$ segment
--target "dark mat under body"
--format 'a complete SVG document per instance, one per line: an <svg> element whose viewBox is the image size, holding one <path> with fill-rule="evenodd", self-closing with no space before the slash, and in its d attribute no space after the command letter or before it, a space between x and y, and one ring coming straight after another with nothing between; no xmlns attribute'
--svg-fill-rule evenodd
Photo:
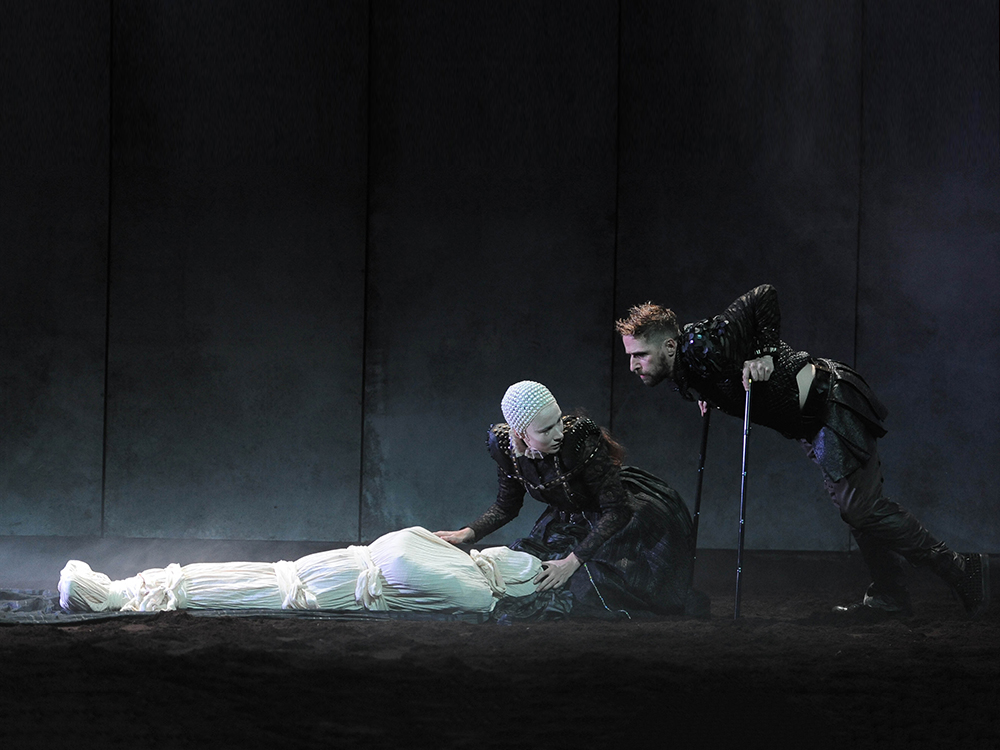
<svg viewBox="0 0 1000 750"><path fill-rule="evenodd" d="M59 606L59 592L43 590L0 590L0 626L7 625L36 624L59 625L123 618L141 619L154 617L163 613L159 612L110 611L106 612L67 612ZM483 623L490 619L489 613L465 613L390 611L321 610L279 610L262 609L184 609L185 613L198 617L311 619L360 621L409 620L452 621Z"/></svg>

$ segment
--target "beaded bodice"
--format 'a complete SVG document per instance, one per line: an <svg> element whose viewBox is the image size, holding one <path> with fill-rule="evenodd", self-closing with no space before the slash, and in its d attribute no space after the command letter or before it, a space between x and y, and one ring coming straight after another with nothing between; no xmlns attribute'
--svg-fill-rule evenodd
<svg viewBox="0 0 1000 750"><path fill-rule="evenodd" d="M570 514L581 514L590 522L591 532L578 546L574 553L583 561L589 559L606 539L625 526L630 516L626 490L621 484L620 467L613 462L600 429L594 422L584 417L563 416L564 438L559 451L539 459L516 456L511 448L509 427L505 424L493 425L488 434L488 449L498 466L498 499L470 526L479 539L504 525L517 516L523 504L525 491L537 500Z"/></svg>

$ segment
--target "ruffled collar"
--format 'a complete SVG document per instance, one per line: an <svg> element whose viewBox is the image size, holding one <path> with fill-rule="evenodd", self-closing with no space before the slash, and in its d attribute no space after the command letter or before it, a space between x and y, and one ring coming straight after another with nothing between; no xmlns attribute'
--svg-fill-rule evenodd
<svg viewBox="0 0 1000 750"><path fill-rule="evenodd" d="M533 449L527 446L524 451L518 449L512 430L509 437L509 444L512 455L516 458L523 457L536 460L544 458L547 454Z"/></svg>

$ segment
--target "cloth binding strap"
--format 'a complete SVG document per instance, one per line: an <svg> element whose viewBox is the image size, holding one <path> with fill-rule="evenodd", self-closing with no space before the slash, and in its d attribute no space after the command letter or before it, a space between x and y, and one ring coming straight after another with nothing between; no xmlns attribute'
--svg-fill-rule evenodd
<svg viewBox="0 0 1000 750"><path fill-rule="evenodd" d="M477 550L471 550L469 554L475 564L486 580L493 593L502 596L506 593L507 589L506 583L499 569L496 561L491 557L483 554Z"/></svg>
<svg viewBox="0 0 1000 750"><path fill-rule="evenodd" d="M308 591L298 576L296 568L294 563L282 560L274 563L274 569L280 595L282 599L282 609L317 609L318 605L315 595Z"/></svg>
<svg viewBox="0 0 1000 750"><path fill-rule="evenodd" d="M381 571L374 561L367 546L351 546L347 548L354 553L357 566L361 571L358 576L355 592L355 601L367 610L380 611L387 611L389 607L384 596L382 584L383 577Z"/></svg>
<svg viewBox="0 0 1000 750"><path fill-rule="evenodd" d="M180 565L176 563L170 563L166 568L149 570L139 575L142 585L135 590L132 598L121 607L122 611L172 611L185 606L186 600L183 591L184 576Z"/></svg>

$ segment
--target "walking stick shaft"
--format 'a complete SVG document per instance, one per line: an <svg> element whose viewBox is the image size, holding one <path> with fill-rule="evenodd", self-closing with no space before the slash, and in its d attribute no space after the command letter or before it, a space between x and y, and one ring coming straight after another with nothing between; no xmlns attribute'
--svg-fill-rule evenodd
<svg viewBox="0 0 1000 750"><path fill-rule="evenodd" d="M743 446L739 529L737 553L737 566L735 608L734 619L739 619L740 615L742 573L745 531L746 507L747 463L748 438L750 431L750 411L752 380L746 392L744 420Z"/></svg>
<svg viewBox="0 0 1000 750"><path fill-rule="evenodd" d="M702 422L702 431L694 508L692 522L692 564L690 574L689 587L693 585L694 575L694 569L697 557L697 542L699 526L704 472L711 414L711 409L706 409Z"/></svg>

